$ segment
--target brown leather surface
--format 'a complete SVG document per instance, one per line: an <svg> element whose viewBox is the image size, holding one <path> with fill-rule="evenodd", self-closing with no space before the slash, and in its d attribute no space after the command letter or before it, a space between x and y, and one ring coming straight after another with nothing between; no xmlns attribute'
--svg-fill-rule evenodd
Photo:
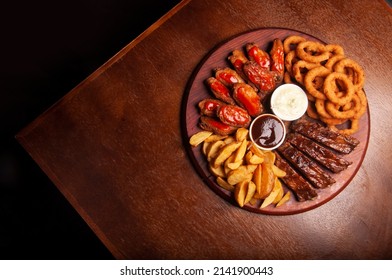
<svg viewBox="0 0 392 280"><path fill-rule="evenodd" d="M388 118L392 104L390 93L392 54L388 48L392 43L392 12L383 2L363 1L358 6L355 1L324 1L322 6L312 1L270 1L206 0L186 2L170 13L140 37L132 42L67 95L18 134L18 139L109 249L117 258L134 259L376 259L392 257L392 211L390 195L392 148L388 138L392 133ZM287 216L268 216L245 211L226 202L209 189L195 170L186 153L181 131L181 106L187 83L196 67L207 53L219 43L239 33L262 27L281 27L299 30L326 41L341 44L348 55L362 65L366 74L365 90L369 100L371 127L369 147L363 163L356 176L343 192L325 205L304 213Z"/></svg>

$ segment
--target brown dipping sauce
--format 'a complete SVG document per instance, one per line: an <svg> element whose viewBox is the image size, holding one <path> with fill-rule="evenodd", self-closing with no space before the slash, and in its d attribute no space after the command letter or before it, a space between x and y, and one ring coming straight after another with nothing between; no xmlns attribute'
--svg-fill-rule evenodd
<svg viewBox="0 0 392 280"><path fill-rule="evenodd" d="M285 135L285 129L284 125L280 119L273 115L269 114L264 114L255 119L252 124L250 128L251 138L253 142L262 148L267 149L271 149L276 148L283 142Z"/></svg>

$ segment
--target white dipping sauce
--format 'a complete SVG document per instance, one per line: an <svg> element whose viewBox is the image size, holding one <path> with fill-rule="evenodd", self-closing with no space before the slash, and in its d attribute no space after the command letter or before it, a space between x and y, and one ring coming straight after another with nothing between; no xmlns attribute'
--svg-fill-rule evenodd
<svg viewBox="0 0 392 280"><path fill-rule="evenodd" d="M271 97L271 108L274 114L283 120L292 121L298 119L305 114L308 105L308 101L307 96L303 89L297 85L291 84L283 84L275 89Z"/></svg>

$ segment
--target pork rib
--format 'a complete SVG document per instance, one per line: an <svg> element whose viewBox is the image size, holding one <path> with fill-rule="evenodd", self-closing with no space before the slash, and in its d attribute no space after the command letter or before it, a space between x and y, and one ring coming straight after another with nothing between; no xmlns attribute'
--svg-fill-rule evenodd
<svg viewBox="0 0 392 280"><path fill-rule="evenodd" d="M313 188L309 182L305 180L302 176L291 167L289 163L282 158L277 152L276 155L275 165L286 172L286 175L282 178L281 178L285 185L293 191L299 201L311 200L317 197L317 192Z"/></svg>
<svg viewBox="0 0 392 280"><path fill-rule="evenodd" d="M320 145L298 133L291 133L287 135L287 140L298 149L305 154L313 159L318 163L333 172L338 173L346 169L352 163L338 156L330 150Z"/></svg>
<svg viewBox="0 0 392 280"><path fill-rule="evenodd" d="M347 154L351 152L360 142L355 138L351 136L344 135L332 130L328 127L324 127L320 124L316 122L310 122L302 119L292 123L291 128L292 130L301 134L309 138L314 140L319 143L341 153Z"/></svg>
<svg viewBox="0 0 392 280"><path fill-rule="evenodd" d="M278 148L278 150L286 160L290 162L303 176L307 178L312 185L317 188L326 188L332 185L336 181L332 177L319 167L316 162L311 159L297 149L289 143L286 142Z"/></svg>

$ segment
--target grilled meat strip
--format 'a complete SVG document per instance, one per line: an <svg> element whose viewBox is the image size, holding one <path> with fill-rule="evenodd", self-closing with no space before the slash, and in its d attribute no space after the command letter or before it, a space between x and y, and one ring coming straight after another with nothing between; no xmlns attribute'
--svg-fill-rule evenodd
<svg viewBox="0 0 392 280"><path fill-rule="evenodd" d="M351 152L359 143L357 139L351 136L343 135L326 127L324 127L320 124L315 122L310 122L302 119L292 123L291 128L292 130L301 134L318 142L319 143L324 145L339 152L347 154Z"/></svg>
<svg viewBox="0 0 392 280"><path fill-rule="evenodd" d="M321 165L333 172L338 173L346 169L352 163L338 156L330 150L320 145L298 133L291 133L287 135L287 140L298 149L305 154L313 159Z"/></svg>
<svg viewBox="0 0 392 280"><path fill-rule="evenodd" d="M331 186L336 181L332 177L319 167L316 162L311 159L297 149L289 143L286 142L278 148L278 150L286 160L290 162L295 168L297 168L300 173L309 180L312 185L317 188L325 188Z"/></svg>
<svg viewBox="0 0 392 280"><path fill-rule="evenodd" d="M286 172L286 175L282 178L281 178L284 183L293 191L299 201L311 200L317 197L317 192L313 188L309 182L305 180L302 176L293 169L288 162L283 159L277 152L276 155L275 165Z"/></svg>

